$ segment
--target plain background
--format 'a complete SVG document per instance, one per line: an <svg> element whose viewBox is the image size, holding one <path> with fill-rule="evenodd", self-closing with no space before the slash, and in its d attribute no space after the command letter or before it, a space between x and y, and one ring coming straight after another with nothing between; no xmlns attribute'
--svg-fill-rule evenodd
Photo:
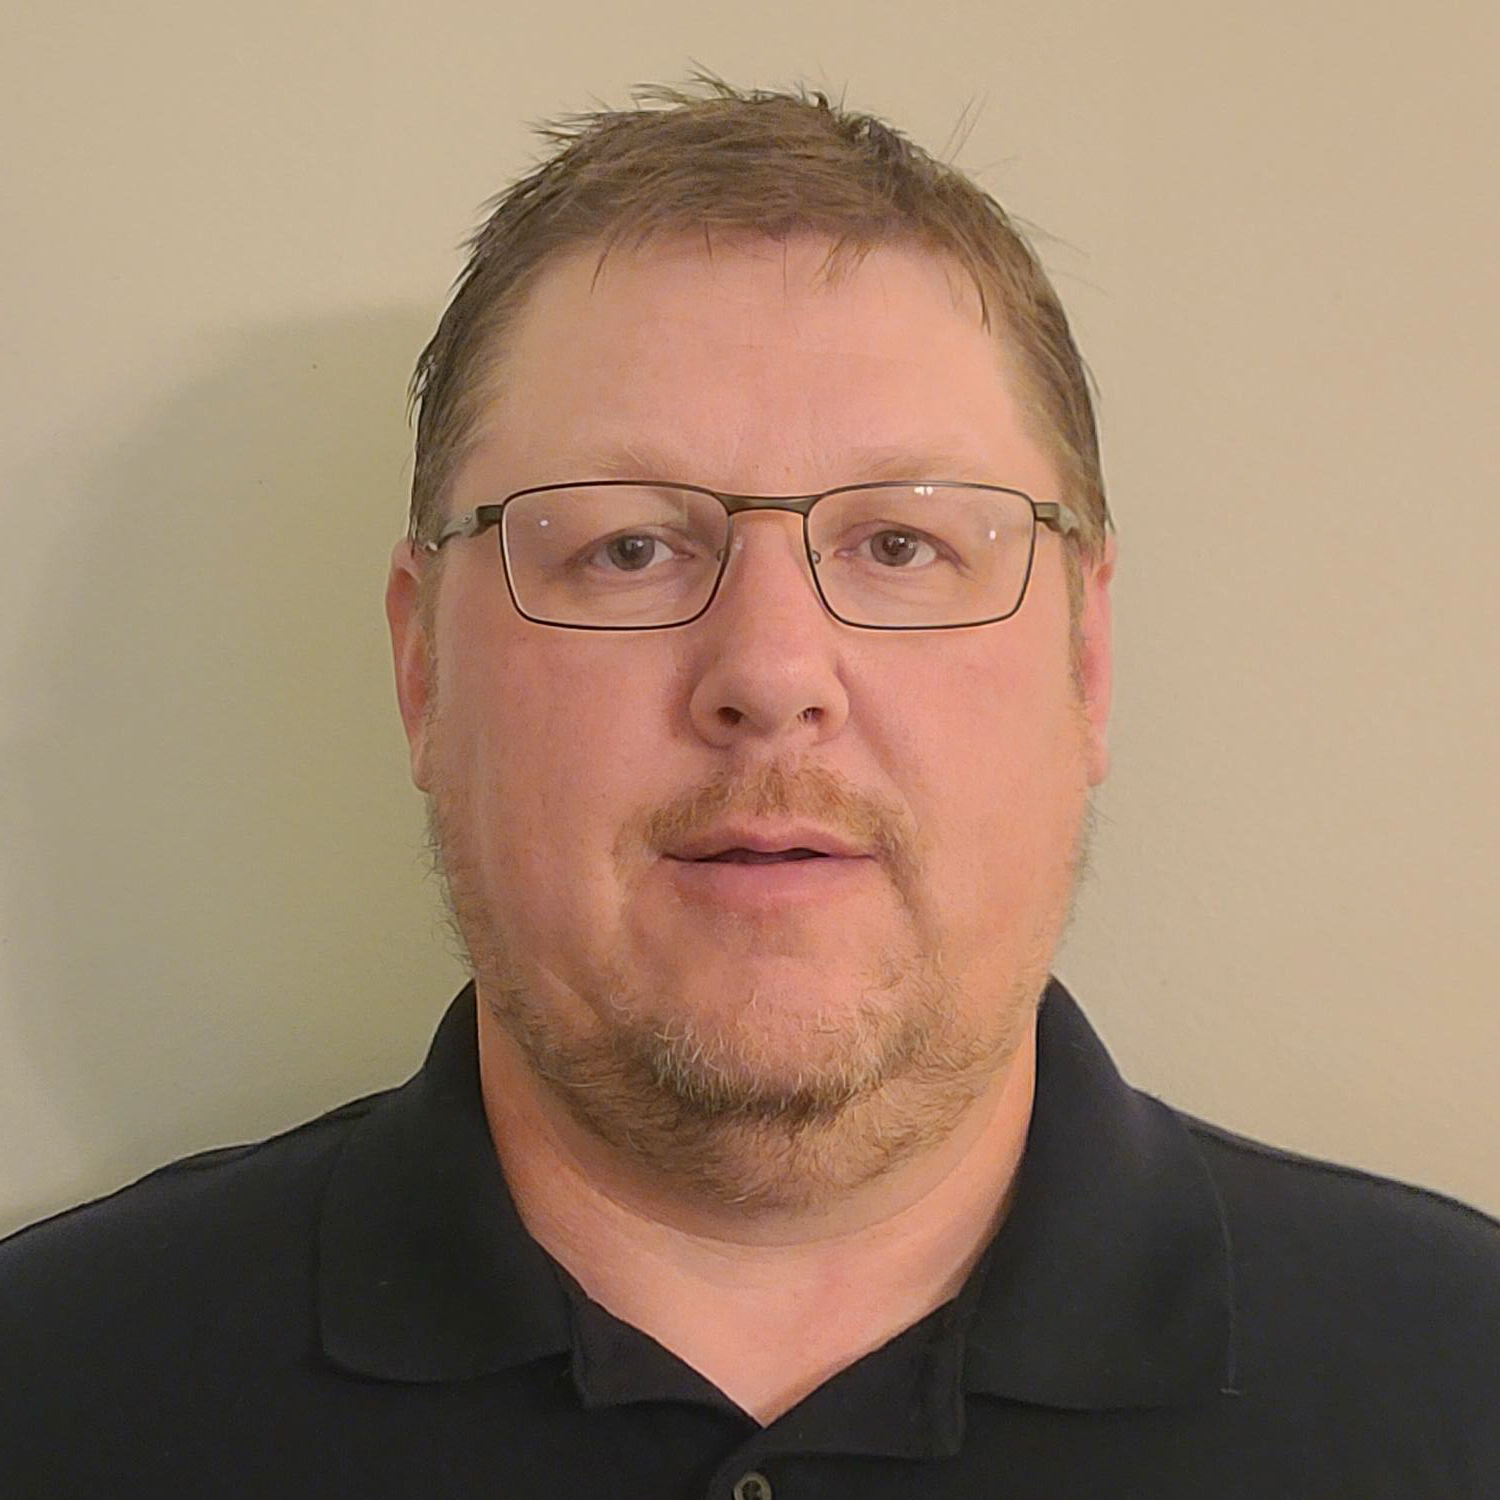
<svg viewBox="0 0 1500 1500"><path fill-rule="evenodd" d="M1500 380L1498 9L1490 2L1275 4L932 1L916 8L842 0L540 7L486 3L24 3L9 10L0 99L5 354L0 381L0 1223L9 1226L109 1189L190 1150L263 1135L408 1076L461 976L442 932L392 691L380 592L410 481L404 390L484 200L535 160L528 122L685 77L695 61L743 84L825 86L943 154L968 116L959 162L1032 226L1099 385L1106 471L1120 531L1116 764L1076 925L1057 964L1132 1080L1230 1128L1500 1207L1500 924L1495 921L1500 731L1496 395Z"/></svg>

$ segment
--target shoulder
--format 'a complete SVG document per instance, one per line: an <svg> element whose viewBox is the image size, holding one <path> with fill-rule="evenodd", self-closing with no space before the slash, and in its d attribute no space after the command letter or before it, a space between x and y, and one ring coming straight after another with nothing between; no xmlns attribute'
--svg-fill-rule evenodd
<svg viewBox="0 0 1500 1500"><path fill-rule="evenodd" d="M1226 1213L1251 1243L1311 1265L1332 1259L1345 1273L1362 1270L1369 1275L1392 1275L1407 1270L1413 1283L1461 1286L1477 1294L1500 1296L1500 1223L1476 1208L1440 1193L1370 1172L1273 1146L1177 1111L1173 1111L1188 1131L1219 1191Z"/></svg>
<svg viewBox="0 0 1500 1500"><path fill-rule="evenodd" d="M319 1198L333 1162L353 1125L386 1097L380 1093L347 1103L313 1120L264 1140L202 1152L166 1165L112 1194L37 1222L0 1241L0 1346L53 1350L73 1332L85 1339L105 1328L128 1340L129 1326L173 1305L176 1315L155 1326L186 1326L185 1314L196 1304L208 1304L225 1285L237 1285L242 1297L271 1280L292 1278L312 1257Z"/></svg>
<svg viewBox="0 0 1500 1500"><path fill-rule="evenodd" d="M287 1410L308 1393L287 1374L309 1367L316 1354L315 1288L320 1210L329 1177L350 1133L385 1097L375 1094L261 1142L202 1152L158 1169L131 1186L28 1227L0 1243L0 1466L16 1494L193 1493L223 1451L231 1415L250 1400Z"/></svg>
<svg viewBox="0 0 1500 1500"><path fill-rule="evenodd" d="M1429 1435L1445 1434L1449 1452L1465 1455L1461 1473L1500 1475L1500 1298L1500 1223L1476 1209L1434 1191L1269 1145L1174 1111L1187 1130L1218 1194L1232 1283L1238 1388L1309 1409L1333 1409L1340 1430L1361 1430L1371 1422Z"/></svg>

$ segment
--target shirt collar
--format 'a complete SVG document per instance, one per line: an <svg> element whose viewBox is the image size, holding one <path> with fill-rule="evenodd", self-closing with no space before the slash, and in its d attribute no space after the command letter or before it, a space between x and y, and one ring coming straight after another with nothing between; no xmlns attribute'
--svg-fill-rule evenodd
<svg viewBox="0 0 1500 1500"><path fill-rule="evenodd" d="M1054 980L1044 995L1039 1020L1036 1100L1011 1214L982 1265L962 1360L965 1389L1050 1406L1080 1409L1168 1405L1213 1396L1226 1384L1232 1328L1228 1241L1216 1191L1186 1129L1171 1109L1127 1087L1072 997ZM320 1225L319 1313L324 1351L333 1362L358 1374L419 1383L470 1378L571 1351L569 1302L552 1262L521 1224L493 1149L480 1092L473 984L448 1007L422 1068L406 1085L379 1098L352 1127L325 1192Z"/></svg>
<svg viewBox="0 0 1500 1500"><path fill-rule="evenodd" d="M319 1311L324 1351L334 1362L355 1373L406 1381L443 1381L475 1377L570 1349L567 1302L550 1259L524 1228L513 1203L490 1136L480 1087L473 983L458 994L440 1024L421 1070L405 1085L381 1097L353 1127L324 1193L319 1232Z"/></svg>
<svg viewBox="0 0 1500 1500"><path fill-rule="evenodd" d="M1229 1384L1234 1361L1232 1275L1228 1230L1217 1189L1184 1123L1169 1107L1126 1084L1072 996L1054 979L1044 996L1038 1023L1038 1073L1033 1114L1012 1208L991 1249L966 1351L965 1382L969 1389L1050 1406L1081 1409L1165 1406L1213 1397Z"/></svg>

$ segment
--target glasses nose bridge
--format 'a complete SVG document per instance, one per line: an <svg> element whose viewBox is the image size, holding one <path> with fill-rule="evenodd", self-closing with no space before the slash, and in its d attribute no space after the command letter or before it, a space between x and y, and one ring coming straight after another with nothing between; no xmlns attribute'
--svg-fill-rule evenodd
<svg viewBox="0 0 1500 1500"><path fill-rule="evenodd" d="M822 498L822 494L785 495L777 496L735 494L727 492L712 492L724 507L731 519L740 514L758 510L771 510L796 514L803 518L804 523L814 504Z"/></svg>
<svg viewBox="0 0 1500 1500"><path fill-rule="evenodd" d="M802 517L802 544L810 550L811 542L807 527L807 518L813 506L824 497L820 495L734 495L723 490L712 490L712 495L724 508L731 533L736 516L743 516L754 510L775 510Z"/></svg>
<svg viewBox="0 0 1500 1500"><path fill-rule="evenodd" d="M808 517L814 505L823 497L822 493L795 495L750 495L713 491L715 497L725 509L728 521L729 535L726 541L726 552L738 550L735 523L737 516L757 511L772 511L798 515L801 519L801 532L804 549L812 563Z"/></svg>
<svg viewBox="0 0 1500 1500"><path fill-rule="evenodd" d="M820 603L826 608L816 574L818 555L812 552L807 520L812 508L822 497L822 493L795 495L752 495L712 491L726 511L727 532L721 566L714 590L715 600L726 581L732 559L740 552L743 544L735 523L739 516L758 511L769 511L795 515L801 519L800 536L802 559L812 570L812 576L808 579Z"/></svg>

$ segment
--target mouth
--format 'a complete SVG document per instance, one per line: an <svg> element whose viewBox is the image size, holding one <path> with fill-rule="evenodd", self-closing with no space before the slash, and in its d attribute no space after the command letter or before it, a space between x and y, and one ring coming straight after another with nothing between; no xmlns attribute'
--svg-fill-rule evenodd
<svg viewBox="0 0 1500 1500"><path fill-rule="evenodd" d="M726 829L687 846L664 851L664 862L679 896L713 910L735 910L767 916L822 907L854 897L867 897L881 887L872 881L879 872L879 862L863 850L845 845L834 835L802 829L800 837L790 828L778 835Z"/></svg>
<svg viewBox="0 0 1500 1500"><path fill-rule="evenodd" d="M763 864L813 859L824 859L833 857L822 851L800 847L771 851L762 851L739 847L733 847L712 854L690 858L671 856L683 863L705 864L712 863Z"/></svg>
<svg viewBox="0 0 1500 1500"><path fill-rule="evenodd" d="M873 851L833 829L810 823L753 823L735 820L669 844L662 852L670 859L683 863L725 863L758 864L804 862L822 859L835 864Z"/></svg>

